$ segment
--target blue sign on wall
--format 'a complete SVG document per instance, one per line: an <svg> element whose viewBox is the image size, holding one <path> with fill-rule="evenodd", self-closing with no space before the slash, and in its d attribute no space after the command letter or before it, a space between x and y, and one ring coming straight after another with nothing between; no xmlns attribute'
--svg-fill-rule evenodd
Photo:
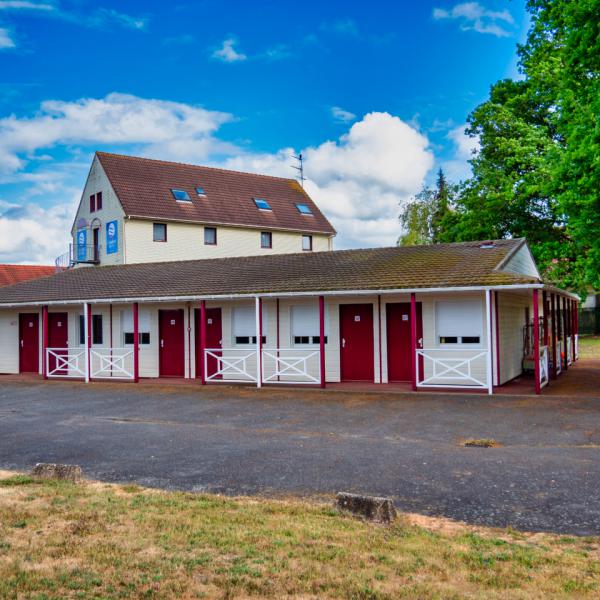
<svg viewBox="0 0 600 600"><path fill-rule="evenodd" d="M118 223L115 219L114 221L108 222L106 226L106 250L107 254L118 253Z"/></svg>
<svg viewBox="0 0 600 600"><path fill-rule="evenodd" d="M82 229L77 232L77 261L87 261L87 229Z"/></svg>

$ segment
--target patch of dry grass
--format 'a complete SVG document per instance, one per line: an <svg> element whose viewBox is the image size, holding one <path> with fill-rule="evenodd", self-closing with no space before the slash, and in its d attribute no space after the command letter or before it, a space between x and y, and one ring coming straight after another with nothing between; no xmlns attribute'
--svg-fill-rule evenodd
<svg viewBox="0 0 600 600"><path fill-rule="evenodd" d="M500 445L497 441L493 439L483 438L469 438L461 442L461 445L467 447L490 448L497 447Z"/></svg>
<svg viewBox="0 0 600 600"><path fill-rule="evenodd" d="M579 358L592 359L600 359L600 336L579 336Z"/></svg>
<svg viewBox="0 0 600 600"><path fill-rule="evenodd" d="M261 597L377 599L398 598L596 598L600 592L600 540L471 527L443 519L404 515L391 527L375 526L339 513L330 506L294 500L281 501L168 492L88 482L80 484L45 481L0 473L0 598L238 598Z"/></svg>

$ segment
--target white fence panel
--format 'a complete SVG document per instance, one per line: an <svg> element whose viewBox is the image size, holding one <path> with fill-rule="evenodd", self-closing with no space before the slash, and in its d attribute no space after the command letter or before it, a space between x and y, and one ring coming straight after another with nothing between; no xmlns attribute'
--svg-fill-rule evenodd
<svg viewBox="0 0 600 600"><path fill-rule="evenodd" d="M262 382L267 383L298 384L320 384L320 350L293 348L288 349L274 348L272 349L263 349L262 356Z"/></svg>
<svg viewBox="0 0 600 600"><path fill-rule="evenodd" d="M440 349L416 349L416 374L418 387L456 387L484 389L488 389L487 350L462 348Z"/></svg>
<svg viewBox="0 0 600 600"><path fill-rule="evenodd" d="M86 376L85 354L86 352L85 348L78 349L60 348L46 348L46 375L50 378L81 378Z"/></svg>
<svg viewBox="0 0 600 600"><path fill-rule="evenodd" d="M256 349L234 348L216 348L214 349L205 349L204 358L204 367L205 379L207 382L244 383L257 381L256 372L256 361L257 353Z"/></svg>
<svg viewBox="0 0 600 600"><path fill-rule="evenodd" d="M133 368L134 356L134 352L132 348L99 348L90 350L90 376L94 379L124 379L129 380L134 378Z"/></svg>

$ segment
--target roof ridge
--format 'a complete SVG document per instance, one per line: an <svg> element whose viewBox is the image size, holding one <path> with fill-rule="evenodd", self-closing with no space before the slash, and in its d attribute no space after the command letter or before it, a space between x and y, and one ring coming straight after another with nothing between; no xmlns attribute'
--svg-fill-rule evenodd
<svg viewBox="0 0 600 600"><path fill-rule="evenodd" d="M239 174L286 181L292 181L297 183L296 179L258 173L233 169L228 169L206 165L201 165L175 161L170 161L145 157L130 155L100 151L96 151L96 155L102 155L115 157L153 162L168 165L173 165L198 168L227 173L235 173Z"/></svg>

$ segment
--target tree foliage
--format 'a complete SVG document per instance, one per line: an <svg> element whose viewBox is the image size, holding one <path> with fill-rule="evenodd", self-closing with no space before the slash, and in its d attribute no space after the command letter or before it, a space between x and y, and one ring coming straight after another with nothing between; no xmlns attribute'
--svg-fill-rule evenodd
<svg viewBox="0 0 600 600"><path fill-rule="evenodd" d="M479 138L480 148L472 161L473 177L463 184L455 204L455 211L443 223L441 240L452 241L504 237L526 237L545 277L561 285L584 291L588 286L600 287L600 0L528 0L532 23L526 43L518 48L522 80L501 80L492 86L488 100L476 108L468 118L467 134Z"/></svg>
<svg viewBox="0 0 600 600"><path fill-rule="evenodd" d="M398 240L398 245L405 246L430 244L442 241L443 234L447 221L450 217L451 206L456 192L456 187L448 183L442 169L439 169L435 189L425 187L415 196L413 200L405 205L400 214L400 220L404 233Z"/></svg>

